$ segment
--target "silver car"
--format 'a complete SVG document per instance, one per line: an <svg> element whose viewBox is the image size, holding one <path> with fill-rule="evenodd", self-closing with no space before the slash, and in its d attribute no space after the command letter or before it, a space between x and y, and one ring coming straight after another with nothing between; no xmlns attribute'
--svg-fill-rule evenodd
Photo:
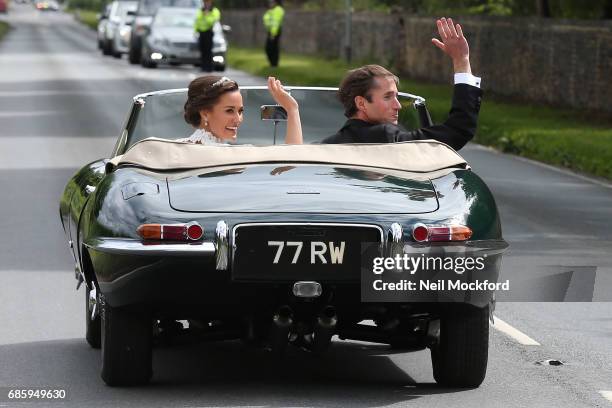
<svg viewBox="0 0 612 408"><path fill-rule="evenodd" d="M104 55L112 55L119 59L123 53L127 52L127 46L122 44L122 33L125 38L125 32L134 16L129 16L128 12L135 11L137 5L136 1L116 0L111 3L107 21L103 28L104 30L102 37L102 51ZM129 30L126 37L129 38Z"/></svg>
<svg viewBox="0 0 612 408"><path fill-rule="evenodd" d="M98 49L103 50L104 48L105 37L106 31L106 27L108 23L109 13L110 15L111 3L104 6L102 13L99 14L98 20L97 31L97 35Z"/></svg>
<svg viewBox="0 0 612 408"><path fill-rule="evenodd" d="M160 63L167 63L171 65L190 64L198 65L200 61L200 55L197 37L194 32L194 22L198 8L160 7L157 12L150 27L150 31L143 44L141 58L141 65L148 68L155 68ZM230 28L217 23L213 28L213 62L215 70L221 71L225 70L225 57L227 49L227 43L224 33Z"/></svg>

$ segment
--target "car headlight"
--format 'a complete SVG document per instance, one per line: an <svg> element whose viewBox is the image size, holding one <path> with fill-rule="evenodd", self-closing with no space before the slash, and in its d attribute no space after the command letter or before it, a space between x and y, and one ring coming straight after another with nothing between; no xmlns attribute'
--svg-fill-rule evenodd
<svg viewBox="0 0 612 408"><path fill-rule="evenodd" d="M121 37L125 38L130 35L130 31L131 31L130 27L126 26L125 26L121 28L119 32Z"/></svg>

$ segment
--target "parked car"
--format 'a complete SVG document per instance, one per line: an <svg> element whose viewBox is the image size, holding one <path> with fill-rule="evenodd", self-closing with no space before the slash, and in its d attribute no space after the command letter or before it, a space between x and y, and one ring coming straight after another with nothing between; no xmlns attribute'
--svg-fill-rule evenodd
<svg viewBox="0 0 612 408"><path fill-rule="evenodd" d="M0 0L0 13L7 13L8 11L8 9L7 0Z"/></svg>
<svg viewBox="0 0 612 408"><path fill-rule="evenodd" d="M192 8L160 7L157 12L150 27L149 33L145 38L142 49L141 63L143 67L154 68L160 63L168 63L172 65L189 64L200 65L200 54L197 39L194 35L194 23L197 10ZM221 23L217 22L213 27L213 66L215 70L222 72L225 68L225 57L227 49L227 44Z"/></svg>
<svg viewBox="0 0 612 408"><path fill-rule="evenodd" d="M321 353L332 345L332 336L388 344L404 350L430 349L435 381L451 387L476 387L484 380L487 365L489 320L494 306L494 288L420 293L394 290L376 295L369 281L402 276L394 269L378 275L372 266L379 257L481 256L484 267L476 272L450 271L468 285L477 280L497 283L502 253L507 246L502 236L498 212L491 192L460 155L442 142L419 141L391 144L326 145L316 143L341 128L345 118L334 88L286 87L299 102L305 145L275 146L277 135L286 126L266 87L241 87L246 115L238 137L243 146L206 146L175 141L194 131L183 119L186 90L169 90L137 95L110 157L86 165L69 180L60 203L61 221L76 264L76 279L85 285L86 339L92 347L102 347L102 379L109 385L145 384L152 376L152 345L178 338L184 341L240 339L281 353L289 344ZM402 122L410 129L430 122L422 97L400 93ZM421 279L442 279L441 266L417 272Z"/></svg>
<svg viewBox="0 0 612 408"><path fill-rule="evenodd" d="M201 0L139 0L137 8L134 14L134 21L130 38L128 57L129 62L133 64L137 64L141 63L142 47L144 39L148 34L150 25L156 12L159 7L166 7L197 8L201 7Z"/></svg>
<svg viewBox="0 0 612 408"><path fill-rule="evenodd" d="M106 27L110 13L112 3L104 5L102 11L99 15L98 19L97 32L97 41L99 50L103 50L105 41Z"/></svg>
<svg viewBox="0 0 612 408"><path fill-rule="evenodd" d="M133 14L130 14L130 9L128 13L123 16L120 24L119 24L113 37L112 54L115 58L121 58L122 54L127 54L129 50L129 44L131 33L132 26L134 19Z"/></svg>
<svg viewBox="0 0 612 408"><path fill-rule="evenodd" d="M135 10L137 6L137 2L128 0L115 0L110 5L107 22L103 25L104 31L102 38L102 53L105 55L111 55L117 58L120 58L122 53L127 51L126 47L121 47L121 30L125 31L125 27L132 23L133 17L129 15L129 12Z"/></svg>
<svg viewBox="0 0 612 408"><path fill-rule="evenodd" d="M59 11L60 7L58 3L54 0L46 0L44 1L37 1L35 4L35 8L40 11Z"/></svg>

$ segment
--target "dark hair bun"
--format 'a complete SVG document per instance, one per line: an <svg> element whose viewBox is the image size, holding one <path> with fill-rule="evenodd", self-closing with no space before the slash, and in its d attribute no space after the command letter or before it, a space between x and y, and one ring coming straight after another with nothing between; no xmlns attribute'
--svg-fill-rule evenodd
<svg viewBox="0 0 612 408"><path fill-rule="evenodd" d="M199 127L201 120L200 111L213 108L218 102L221 96L225 93L239 90L238 84L234 81L228 78L214 75L209 75L196 78L188 86L187 100L184 106L184 120L194 127Z"/></svg>

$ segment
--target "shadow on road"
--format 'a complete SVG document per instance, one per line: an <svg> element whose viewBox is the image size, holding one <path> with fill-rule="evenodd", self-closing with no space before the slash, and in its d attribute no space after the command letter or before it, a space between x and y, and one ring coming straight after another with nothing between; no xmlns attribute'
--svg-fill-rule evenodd
<svg viewBox="0 0 612 408"><path fill-rule="evenodd" d="M327 355L318 356L293 348L282 358L276 358L264 350L248 348L235 341L154 349L154 377L150 386L135 388L112 388L105 386L99 375L100 351L90 349L82 339L64 340L6 345L0 346L0 355L7 357L0 375L0 386L29 387L41 386L67 389L68 404L79 405L87 401L88 406L115 404L181 406L186 404L225 405L258 405L278 407L291 406L348 406L364 406L385 405L408 401L426 395L456 392L439 388L431 383L417 384L409 374L399 368L391 359L387 347L348 342L336 343Z"/></svg>

